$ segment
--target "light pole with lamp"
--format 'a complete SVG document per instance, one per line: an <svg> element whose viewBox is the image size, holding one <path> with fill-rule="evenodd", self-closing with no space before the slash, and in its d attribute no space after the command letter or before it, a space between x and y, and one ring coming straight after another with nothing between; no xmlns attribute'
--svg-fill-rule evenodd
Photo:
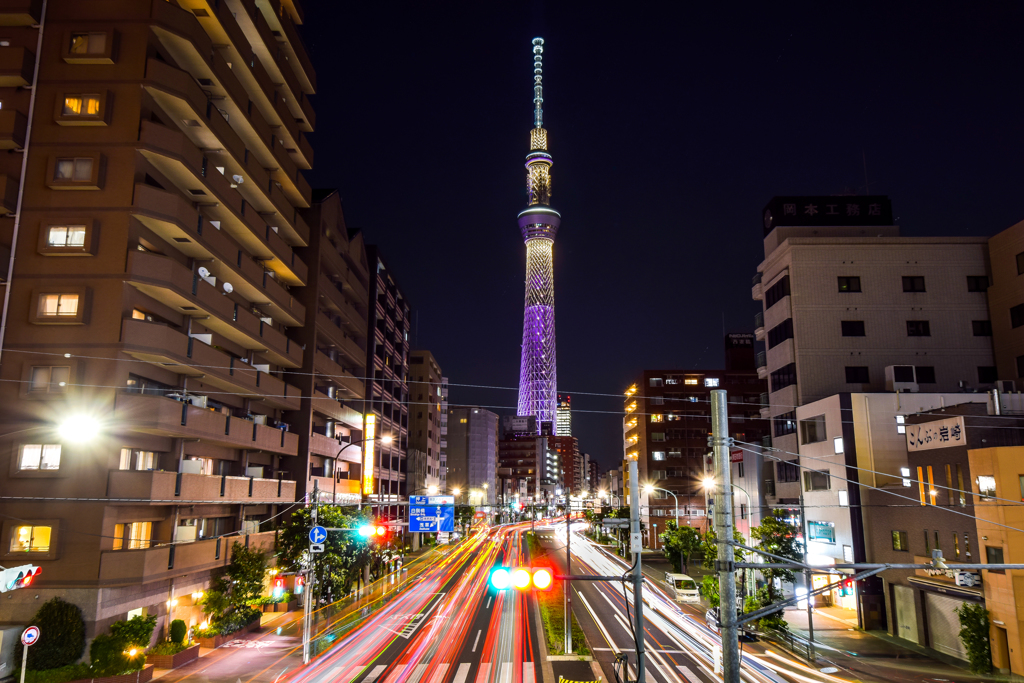
<svg viewBox="0 0 1024 683"><path fill-rule="evenodd" d="M675 501L675 520L677 531L679 530L679 511L678 498L676 494L670 490L654 486L650 484L646 484L643 488L648 495L654 491L661 491L670 494ZM680 552L681 569L684 565L682 553Z"/></svg>
<svg viewBox="0 0 1024 683"><path fill-rule="evenodd" d="M347 449L367 442L378 441L385 445L392 443L392 437L388 435L383 436L371 436L348 443L341 448L333 458L333 470L332 477L333 481L332 504L336 504L336 491L339 474L337 467L337 462L343 452ZM361 470L360 477L360 493L358 509L362 509L364 494L364 484L366 477L366 473ZM360 469L365 468L365 461Z"/></svg>

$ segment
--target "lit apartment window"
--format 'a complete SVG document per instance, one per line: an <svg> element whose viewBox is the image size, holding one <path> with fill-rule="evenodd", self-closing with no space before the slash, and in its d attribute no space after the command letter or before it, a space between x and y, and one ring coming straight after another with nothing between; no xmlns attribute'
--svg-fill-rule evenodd
<svg viewBox="0 0 1024 683"><path fill-rule="evenodd" d="M54 248L80 248L85 246L87 227L84 225L69 225L67 226L49 226L47 233L47 246Z"/></svg>
<svg viewBox="0 0 1024 683"><path fill-rule="evenodd" d="M115 524L115 529L113 546L113 550L134 549L142 549L149 548L151 543L152 526L152 522L134 522L126 524Z"/></svg>
<svg viewBox="0 0 1024 683"><path fill-rule="evenodd" d="M14 527L12 532L10 552L15 553L21 552L36 553L48 553L50 549L51 527L47 526L36 526L26 525Z"/></svg>
<svg viewBox="0 0 1024 683"><path fill-rule="evenodd" d="M660 423L664 421L664 417L663 414L650 414L650 421L653 423Z"/></svg>
<svg viewBox="0 0 1024 683"><path fill-rule="evenodd" d="M70 94L64 96L63 103L61 110L61 116L66 117L98 117L102 108L100 107L101 99L99 94Z"/></svg>
<svg viewBox="0 0 1024 683"><path fill-rule="evenodd" d="M59 181L66 181L83 182L91 180L93 171L94 159L90 158L60 158L56 160L54 175L54 180Z"/></svg>
<svg viewBox="0 0 1024 683"><path fill-rule="evenodd" d="M34 393L65 393L67 384L70 378L70 367L54 366L36 366L31 369L29 392Z"/></svg>
<svg viewBox="0 0 1024 683"><path fill-rule="evenodd" d="M892 534L892 546L894 551L909 551L909 544L908 533L905 531L897 531L895 530L891 532Z"/></svg>
<svg viewBox="0 0 1024 683"><path fill-rule="evenodd" d="M652 460L657 461L664 461L666 458L666 451L652 451Z"/></svg>
<svg viewBox="0 0 1024 683"><path fill-rule="evenodd" d="M990 475L979 475L977 481L980 496L984 498L994 498L996 495L996 486L995 477Z"/></svg>
<svg viewBox="0 0 1024 683"><path fill-rule="evenodd" d="M79 294L44 294L39 297L38 306L38 317L74 317L78 315L79 301Z"/></svg>
<svg viewBox="0 0 1024 683"><path fill-rule="evenodd" d="M92 32L90 33L72 33L70 40L69 53L73 55L101 55L107 52L107 34L104 32Z"/></svg>
<svg viewBox="0 0 1024 683"><path fill-rule="evenodd" d="M700 379L696 378L685 378L684 380L684 384L687 385L698 385Z"/></svg>
<svg viewBox="0 0 1024 683"><path fill-rule="evenodd" d="M649 383L651 387L661 387L663 384L663 378L650 378Z"/></svg>
<svg viewBox="0 0 1024 683"><path fill-rule="evenodd" d="M25 444L20 447L18 462L18 469L25 471L52 470L58 470L60 465L61 444Z"/></svg>
<svg viewBox="0 0 1024 683"><path fill-rule="evenodd" d="M154 452L135 449L122 448L120 454L120 460L119 469L124 470L131 470L133 469L142 471L155 469L157 458Z"/></svg>

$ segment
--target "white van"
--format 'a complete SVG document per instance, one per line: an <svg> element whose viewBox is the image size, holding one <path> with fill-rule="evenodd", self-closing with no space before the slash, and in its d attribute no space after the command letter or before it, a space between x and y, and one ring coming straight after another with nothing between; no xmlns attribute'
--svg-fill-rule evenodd
<svg viewBox="0 0 1024 683"><path fill-rule="evenodd" d="M665 582L670 586L670 591L674 596L676 601L686 603L696 603L700 601L700 596L697 584L692 578L684 574L665 572Z"/></svg>

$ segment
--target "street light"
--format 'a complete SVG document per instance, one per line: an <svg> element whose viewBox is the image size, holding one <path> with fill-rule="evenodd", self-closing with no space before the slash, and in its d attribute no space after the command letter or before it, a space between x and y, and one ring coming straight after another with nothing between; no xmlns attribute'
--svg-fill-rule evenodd
<svg viewBox="0 0 1024 683"><path fill-rule="evenodd" d="M333 481L332 504L336 504L336 488L338 477L337 462L341 454L347 449L354 446L363 444L368 441L379 441L385 445L391 444L393 439L390 435L384 435L382 436L373 436L351 442L343 446L333 458L334 470L332 477ZM364 488L363 483L365 479L365 473L361 471L360 482L360 495L358 509L362 509L364 493Z"/></svg>
<svg viewBox="0 0 1024 683"><path fill-rule="evenodd" d="M75 415L68 418L58 425L57 432L61 438L67 441L87 442L92 440L98 436L101 430L101 425L98 419L94 417L86 415Z"/></svg>

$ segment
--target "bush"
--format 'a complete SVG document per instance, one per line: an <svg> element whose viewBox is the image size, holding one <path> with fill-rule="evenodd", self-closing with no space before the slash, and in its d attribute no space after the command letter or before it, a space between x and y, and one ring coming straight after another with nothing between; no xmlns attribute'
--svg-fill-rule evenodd
<svg viewBox="0 0 1024 683"><path fill-rule="evenodd" d="M992 672L990 633L988 611L983 605L975 603L965 602L954 610L958 617L961 627L958 635L963 643L968 655L970 670L977 674L988 674Z"/></svg>
<svg viewBox="0 0 1024 683"><path fill-rule="evenodd" d="M25 683L64 683L75 680L88 679L92 677L92 671L88 665L84 664L72 664L62 667L40 671L34 671L30 670L26 672ZM19 674L15 671L16 678Z"/></svg>
<svg viewBox="0 0 1024 683"><path fill-rule="evenodd" d="M150 649L149 654L158 655L174 655L190 647L189 643L168 641L161 641L152 648Z"/></svg>
<svg viewBox="0 0 1024 683"><path fill-rule="evenodd" d="M37 671L61 668L75 663L84 654L85 644L85 625L81 610L78 606L55 597L42 605L30 622L39 627L41 632L39 640L29 648L27 667L28 671ZM20 664L22 657L22 646L19 639L15 649L15 661Z"/></svg>
<svg viewBox="0 0 1024 683"><path fill-rule="evenodd" d="M179 644L183 643L187 634L187 626L183 620L177 619L171 622L170 631L170 640L172 643Z"/></svg>
<svg viewBox="0 0 1024 683"><path fill-rule="evenodd" d="M147 616L136 616L126 621L116 621L110 627L111 634L119 639L129 648L145 649L149 647L156 624L157 618L155 614Z"/></svg>
<svg viewBox="0 0 1024 683"><path fill-rule="evenodd" d="M121 674L130 669L130 659L124 652L127 646L126 642L120 637L110 634L100 634L95 637L90 647L91 667L95 676L109 676Z"/></svg>

